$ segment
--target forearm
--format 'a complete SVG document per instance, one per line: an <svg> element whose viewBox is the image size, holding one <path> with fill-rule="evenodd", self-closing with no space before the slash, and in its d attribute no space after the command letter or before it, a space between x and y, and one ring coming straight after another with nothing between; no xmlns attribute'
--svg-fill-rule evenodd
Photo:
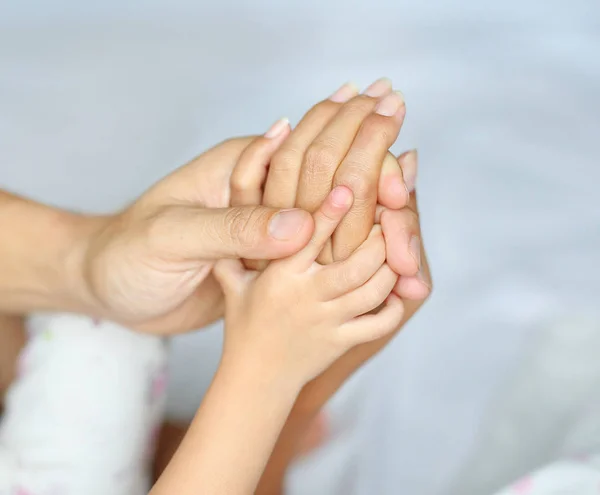
<svg viewBox="0 0 600 495"><path fill-rule="evenodd" d="M291 386L287 381L281 379L277 370L264 372L264 363L225 363L220 367L207 394L180 447L153 489L151 495L171 494L242 495L253 493L300 388Z"/></svg>
<svg viewBox="0 0 600 495"><path fill-rule="evenodd" d="M0 191L0 311L12 314L24 314L36 310L85 311L85 305L81 297L83 290L81 269L82 265L82 252L80 248L92 231L98 228L99 219L70 213L49 207Z"/></svg>
<svg viewBox="0 0 600 495"><path fill-rule="evenodd" d="M352 349L337 361L322 374L304 386L297 400L281 433L256 491L256 495L279 495L283 493L285 474L296 454L298 446L312 420L351 375L386 346L395 334L361 345ZM412 317L419 307L419 303L408 301L404 318L398 330L402 329L406 322Z"/></svg>
<svg viewBox="0 0 600 495"><path fill-rule="evenodd" d="M2 403L4 393L13 380L16 373L16 368L18 357L26 341L24 318L19 316L10 316L0 314L0 404Z"/></svg>

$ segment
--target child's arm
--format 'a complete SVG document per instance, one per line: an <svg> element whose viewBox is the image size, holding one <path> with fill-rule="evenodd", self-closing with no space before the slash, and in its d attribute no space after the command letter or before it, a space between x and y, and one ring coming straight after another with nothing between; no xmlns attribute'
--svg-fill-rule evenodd
<svg viewBox="0 0 600 495"><path fill-rule="evenodd" d="M398 278L385 263L384 241L379 230L375 230L360 249L347 260L327 266L316 264L316 258L351 205L352 193L345 186L334 189L314 216L315 234L306 248L290 258L272 263L261 275L246 271L239 260L223 260L216 265L215 274L223 286L227 304L224 354L217 375L182 444L151 493L155 495L168 494L246 494L253 493L280 431L302 386L317 375L354 345L378 338L395 329L402 314L400 300L390 294ZM364 315L387 301L387 305L378 314Z"/></svg>
<svg viewBox="0 0 600 495"><path fill-rule="evenodd" d="M182 443L165 471L153 489L150 495L169 494L249 494L253 492L269 457L278 435L292 407L299 390L278 376L279 372L266 362L248 361L222 363Z"/></svg>

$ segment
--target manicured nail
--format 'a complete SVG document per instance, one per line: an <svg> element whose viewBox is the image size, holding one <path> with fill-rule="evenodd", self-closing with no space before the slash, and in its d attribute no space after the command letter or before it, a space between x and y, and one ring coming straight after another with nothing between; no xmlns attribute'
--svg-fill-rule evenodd
<svg viewBox="0 0 600 495"><path fill-rule="evenodd" d="M401 163L401 167L403 175L405 185L406 189L409 194L413 192L415 188L417 176L418 164L418 157L417 150L412 150L407 152L403 159Z"/></svg>
<svg viewBox="0 0 600 495"><path fill-rule="evenodd" d="M375 110L376 113L383 116L390 117L396 115L403 106L404 108L404 99L402 93L398 92L394 92L385 97L384 99L379 102Z"/></svg>
<svg viewBox="0 0 600 495"><path fill-rule="evenodd" d="M359 90L353 83L349 82L342 86L333 94L329 98L329 100L338 103L345 103L358 94Z"/></svg>
<svg viewBox="0 0 600 495"><path fill-rule="evenodd" d="M364 95L375 98L379 98L389 93L392 89L392 83L390 79L386 78L380 78L370 85L363 93Z"/></svg>
<svg viewBox="0 0 600 495"><path fill-rule="evenodd" d="M282 134L286 129L289 125L289 118L281 118L271 126L269 130L264 134L265 137L271 139L275 138Z"/></svg>
<svg viewBox="0 0 600 495"><path fill-rule="evenodd" d="M409 250L411 255L414 259L416 263L419 270L421 266L421 247L420 238L417 236L412 236L409 243Z"/></svg>
<svg viewBox="0 0 600 495"><path fill-rule="evenodd" d="M308 214L304 211L299 209L292 209L288 210L282 210L272 218L269 224L269 234L275 239L283 241L289 240L296 236L303 226L307 219Z"/></svg>

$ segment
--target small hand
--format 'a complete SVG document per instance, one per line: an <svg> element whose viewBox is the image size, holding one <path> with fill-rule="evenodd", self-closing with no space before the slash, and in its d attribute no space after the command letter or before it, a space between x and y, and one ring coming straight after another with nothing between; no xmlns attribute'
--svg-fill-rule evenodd
<svg viewBox="0 0 600 495"><path fill-rule="evenodd" d="M345 260L326 265L316 263L317 258L352 205L352 193L347 187L335 187L314 215L314 235L306 247L288 258L271 262L264 272L260 273L246 270L240 260L223 260L216 263L213 273L222 285L226 298L226 326L223 362L231 361L251 353L261 357L256 361L280 371L301 386L318 375L352 347L384 336L396 329L402 318L402 302L391 292L397 281L397 276L385 262L385 245L380 228L375 228L365 242ZM367 314L385 302L386 306L377 315Z"/></svg>

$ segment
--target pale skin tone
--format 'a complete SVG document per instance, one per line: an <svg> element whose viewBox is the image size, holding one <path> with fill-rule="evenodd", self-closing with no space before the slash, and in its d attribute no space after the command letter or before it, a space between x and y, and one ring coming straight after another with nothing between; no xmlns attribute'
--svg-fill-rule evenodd
<svg viewBox="0 0 600 495"><path fill-rule="evenodd" d="M319 257L324 262L344 259L359 247L372 227L377 200L388 207L380 216L388 247L388 262L400 276L394 291L404 300L404 316L397 330L416 312L430 293L431 283L426 257L422 246L414 187L415 177L403 177L402 185L409 183L409 187L399 187L396 163L405 176L416 173L416 153L404 154L395 162L387 151L398 135L405 113L404 106L394 95L389 81L381 80L376 82L360 96L349 86L342 87L332 98L314 106L273 157L264 189L263 204L284 207L300 206L312 211L335 184L349 185L355 195L354 206L334 234L332 243ZM351 349L318 377L303 388L278 441L257 492L271 495L282 492L285 471L295 454L298 445L314 417L351 374L386 345L394 335L389 335ZM235 196L235 188L231 204L244 204L244 195ZM419 240L417 257L410 249L415 237ZM385 100L386 111L378 113L377 108ZM255 188L256 182L247 181L247 189Z"/></svg>
<svg viewBox="0 0 600 495"><path fill-rule="evenodd" d="M281 429L302 386L355 345L379 338L395 329L402 315L400 298L391 294L398 277L385 262L385 244L380 229L375 229L359 249L346 260L323 266L315 261L352 203L352 192L340 185L332 191L314 215L315 231L310 243L298 253L284 260L272 262L264 272L247 271L239 260L224 260L217 263L215 273L226 294L226 325L224 350L219 370L179 450L151 492L155 495L164 493L238 495L253 493ZM376 315L366 314L385 302L384 308Z"/></svg>
<svg viewBox="0 0 600 495"><path fill-rule="evenodd" d="M379 80L359 96L352 86L344 86L330 98L312 108L293 132L287 125L276 125L285 140L270 161L268 176L264 184L266 170L255 167L256 162L249 159L254 153L251 146L244 152L232 176L231 203L235 205L263 203L271 206L288 207L300 206L310 209L323 200L334 184L348 185L354 192L356 199L350 211L319 258L323 262L343 259L361 245L376 219L381 222L386 237L388 262L400 276L394 291L404 302L404 315L397 331L413 316L430 293L431 283L426 257L422 245L414 187L417 165L416 152L404 153L397 160L387 150L396 138L404 117L404 105L393 93L389 80ZM389 335L350 350L320 375L303 388L278 441L256 493L270 495L282 493L285 471L297 453L299 446L321 408L353 372L385 346L394 335ZM387 98L387 108L397 109L393 116L377 113L378 105ZM261 268L266 264L245 262L252 268ZM416 237L418 252L411 251Z"/></svg>
<svg viewBox="0 0 600 495"><path fill-rule="evenodd" d="M0 249L0 312L17 315L40 310L70 311L110 319L139 330L168 335L204 326L224 313L221 289L209 272L219 258L275 259L294 254L310 240L314 227L311 215L301 209L278 215L279 210L270 206L227 206L246 202L230 192L231 173L252 138L240 138L218 145L164 179L124 211L101 217L78 215L55 209L0 191L0 229L4 234ZM360 211L372 211L377 200L384 209L379 216L388 248L388 264L401 276L394 292L404 299L404 322L418 309L430 291L429 271L422 250L419 264L408 250L406 237L419 236L415 199L411 194L407 210L393 211L406 204L403 173L416 167L416 156L408 154L397 161L387 154L386 144L399 129L400 119L393 115L368 119L375 112L362 110L362 124L357 124L354 111L348 113L337 132L356 136L350 141L327 140L323 142L355 148L358 161L344 163L345 153L322 151L317 155L323 159L325 172L352 189L356 200L328 250L334 256L348 255L366 239L374 217L355 214ZM279 486L285 469L312 417L348 376L388 341L382 340L352 350L303 389L282 434L265 477ZM295 192L300 205L302 195L312 196L302 205L315 205L328 193L321 187L311 187L308 178L318 182L319 175L302 165L310 145L341 108L354 102L335 95L312 110L315 123L295 129L297 140L286 140L288 131L265 140L269 145L264 157L278 149L284 150L270 161L272 170L279 170L279 178L300 185L298 170L307 185ZM265 202L292 203L290 188L274 189L273 195L265 194ZM385 95L371 93L356 100L374 107ZM385 140L369 136L383 130ZM243 192L248 187L238 183L236 189ZM303 133L314 125L316 134ZM298 149L285 148L284 143L292 143ZM369 149L372 142L379 143L376 150ZM367 129L358 141L359 129ZM329 164L324 158L335 157ZM364 160L365 167L355 167Z"/></svg>

